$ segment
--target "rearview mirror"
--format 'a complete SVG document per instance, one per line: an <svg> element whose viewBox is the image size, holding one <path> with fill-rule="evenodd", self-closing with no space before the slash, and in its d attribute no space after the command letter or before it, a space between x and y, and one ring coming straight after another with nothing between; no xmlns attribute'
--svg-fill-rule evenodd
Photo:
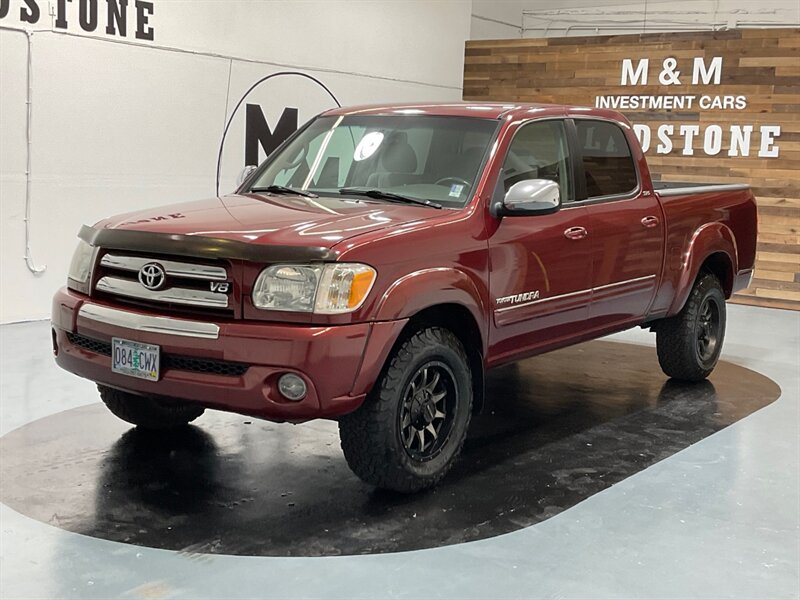
<svg viewBox="0 0 800 600"><path fill-rule="evenodd" d="M244 182L258 167L254 165L246 165L239 174L237 178L236 184L237 190Z"/></svg>
<svg viewBox="0 0 800 600"><path fill-rule="evenodd" d="M508 191L501 202L496 203L493 212L496 216L521 216L550 214L560 210L561 203L559 185L552 180L538 179L531 179L521 181L513 185Z"/></svg>

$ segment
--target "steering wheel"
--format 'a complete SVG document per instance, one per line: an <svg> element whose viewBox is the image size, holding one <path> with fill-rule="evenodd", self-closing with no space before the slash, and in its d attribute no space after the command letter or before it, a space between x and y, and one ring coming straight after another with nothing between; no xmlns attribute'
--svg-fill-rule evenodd
<svg viewBox="0 0 800 600"><path fill-rule="evenodd" d="M440 180L435 181L435 185L443 185L447 182L457 182L455 183L463 184L465 188L471 187L471 183L464 179L459 177L452 176L448 176L438 179Z"/></svg>

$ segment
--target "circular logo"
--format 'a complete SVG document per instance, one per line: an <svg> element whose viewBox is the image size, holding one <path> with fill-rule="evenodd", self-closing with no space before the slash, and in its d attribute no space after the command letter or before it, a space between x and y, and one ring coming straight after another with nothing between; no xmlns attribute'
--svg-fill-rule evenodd
<svg viewBox="0 0 800 600"><path fill-rule="evenodd" d="M367 133L361 140L355 150L354 155L354 161L362 161L372 156L382 143L385 135L382 132L374 131L373 132Z"/></svg>
<svg viewBox="0 0 800 600"><path fill-rule="evenodd" d="M166 273L163 267L159 263L146 263L140 270L138 276L139 282L146 288L150 290L158 290L162 288L166 281Z"/></svg>
<svg viewBox="0 0 800 600"><path fill-rule="evenodd" d="M226 122L218 150L216 174L216 194L220 195L220 184L223 188L236 189L240 186L234 184L236 175L240 174L244 165L259 165L265 156L270 156L280 144L297 130L299 125L311 117L341 104L325 83L313 76L300 71L277 71L261 77L251 84L237 102L235 96L230 95L230 90L236 89L239 84L235 82L229 88L228 98L233 108ZM256 73L264 68L259 66L251 72Z"/></svg>

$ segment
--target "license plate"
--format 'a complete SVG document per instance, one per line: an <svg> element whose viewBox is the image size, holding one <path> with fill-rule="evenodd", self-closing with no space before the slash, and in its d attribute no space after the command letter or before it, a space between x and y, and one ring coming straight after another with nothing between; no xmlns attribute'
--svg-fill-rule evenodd
<svg viewBox="0 0 800 600"><path fill-rule="evenodd" d="M159 377L160 347L156 345L145 344L118 338L112 338L112 372L153 381L157 381Z"/></svg>

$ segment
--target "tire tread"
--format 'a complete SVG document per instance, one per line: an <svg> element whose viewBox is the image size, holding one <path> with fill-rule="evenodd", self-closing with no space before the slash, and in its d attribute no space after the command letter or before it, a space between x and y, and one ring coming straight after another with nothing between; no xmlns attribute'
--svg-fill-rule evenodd
<svg viewBox="0 0 800 600"><path fill-rule="evenodd" d="M169 429L183 426L196 419L204 413L204 407L197 405L180 402L162 401L156 398L136 395L102 385L97 385L101 399L110 411L119 418L144 429Z"/></svg>
<svg viewBox="0 0 800 600"><path fill-rule="evenodd" d="M432 346L446 346L457 353L469 373L467 355L459 339L449 330L439 327L430 327L416 332L403 343L389 361L377 384L363 405L356 411L340 419L339 424L341 446L347 462L354 473L366 482L378 487L408 493L431 487L440 481L449 471L462 449L472 411L472 387L471 377L464 396L458 400L467 402L458 409L467 411L467 421L459 435L451 460L440 470L425 477L409 472L404 466L404 457L399 455L393 448L389 437L395 435L396 403L396 393L401 387L416 356Z"/></svg>
<svg viewBox="0 0 800 600"><path fill-rule="evenodd" d="M661 321L656 329L656 344L659 363L664 373L670 377L684 381L696 382L705 379L714 369L720 352L724 336L725 321L724 314L724 296L719 280L713 274L705 273L699 276L682 310L676 315ZM705 366L699 363L695 356L696 335L694 325L703 302L708 294L718 292L721 297L720 311L722 310L717 355L710 365Z"/></svg>

